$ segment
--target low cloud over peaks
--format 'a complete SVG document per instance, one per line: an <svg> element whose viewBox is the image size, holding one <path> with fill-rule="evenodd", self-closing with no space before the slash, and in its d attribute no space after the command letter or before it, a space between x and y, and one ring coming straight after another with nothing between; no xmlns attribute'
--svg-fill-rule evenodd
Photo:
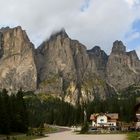
<svg viewBox="0 0 140 140"><path fill-rule="evenodd" d="M139 33L139 26L136 35L135 31L132 32L133 28L133 24L135 21L140 19L140 9L139 0L105 0L107 1L99 0L58 0L60 1L52 0L4 0L6 1L0 0L1 9L0 10L0 22L1 20L0 26L15 26L20 25L26 30L30 37L32 42L37 46L44 40L50 36L53 31L60 30L63 26L71 38L77 39L81 42L85 44L88 48L92 48L95 45L99 45L105 50L109 53L109 51L112 46L112 42L117 39L125 42L129 46L129 39L128 33L131 32L135 34L130 36L136 37ZM133 45L133 49L137 48L133 43L133 37L130 44Z"/></svg>

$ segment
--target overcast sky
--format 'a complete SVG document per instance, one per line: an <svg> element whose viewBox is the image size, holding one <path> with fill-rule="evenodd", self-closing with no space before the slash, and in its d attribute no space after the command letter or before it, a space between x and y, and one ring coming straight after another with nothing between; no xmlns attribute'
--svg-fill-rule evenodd
<svg viewBox="0 0 140 140"><path fill-rule="evenodd" d="M7 26L13 27L18 25L22 26L22 28L26 30L31 40L35 45L37 47L39 44L50 36L52 32L65 28L67 33L72 39L76 39L87 46L89 49L96 45L98 45L108 53L111 51L112 43L116 40L122 40L129 50L136 49L140 58L140 0L0 0L0 6L1 4L0 13L0 27Z"/></svg>

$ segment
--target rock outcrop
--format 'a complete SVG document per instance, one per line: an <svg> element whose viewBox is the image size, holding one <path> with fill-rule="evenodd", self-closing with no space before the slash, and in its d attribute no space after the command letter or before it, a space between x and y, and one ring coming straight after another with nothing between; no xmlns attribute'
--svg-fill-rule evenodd
<svg viewBox="0 0 140 140"><path fill-rule="evenodd" d="M0 89L6 88L7 89L12 91L16 91L20 89L18 88L21 88L25 90L36 90L36 83L37 79L36 72L36 67L34 61L34 49L33 45L29 40L25 32L25 31L22 30L21 27L17 27L12 29L7 27L8 28L4 28L0 29Z"/></svg>
<svg viewBox="0 0 140 140"><path fill-rule="evenodd" d="M121 41L115 41L113 44L112 52L111 53L108 60L107 65L107 81L114 87L118 90L121 90L128 87L128 86L139 83L140 81L140 62L137 55L135 51L127 52L126 53L126 48Z"/></svg>
<svg viewBox="0 0 140 140"><path fill-rule="evenodd" d="M106 67L108 60L108 55L102 50L101 49L99 46L97 46L93 47L91 50L87 50L88 55L89 53L89 58L90 56L92 60L93 59L95 62L97 70L100 75L100 78L101 76L104 80L106 76Z"/></svg>

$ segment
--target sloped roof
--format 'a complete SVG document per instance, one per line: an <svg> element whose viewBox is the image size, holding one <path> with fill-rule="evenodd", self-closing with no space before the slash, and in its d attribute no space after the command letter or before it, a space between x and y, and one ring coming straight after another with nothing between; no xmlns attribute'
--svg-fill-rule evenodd
<svg viewBox="0 0 140 140"><path fill-rule="evenodd" d="M104 115L111 119L112 120L117 120L119 118L118 113L99 113L95 114L91 114L90 119L90 120L94 120L98 117L96 116L99 116L102 115L100 116Z"/></svg>
<svg viewBox="0 0 140 140"><path fill-rule="evenodd" d="M98 113L95 114L91 114L90 119L91 120L95 120L97 116L101 115Z"/></svg>
<svg viewBox="0 0 140 140"><path fill-rule="evenodd" d="M105 114L112 119L118 119L118 113L108 113L110 114Z"/></svg>

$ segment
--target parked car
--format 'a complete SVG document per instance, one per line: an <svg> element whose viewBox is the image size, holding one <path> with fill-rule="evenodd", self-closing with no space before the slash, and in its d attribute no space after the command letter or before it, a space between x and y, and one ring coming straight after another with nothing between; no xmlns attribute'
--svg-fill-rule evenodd
<svg viewBox="0 0 140 140"><path fill-rule="evenodd" d="M95 127L91 127L90 129L89 127L89 132L97 132L99 130Z"/></svg>

